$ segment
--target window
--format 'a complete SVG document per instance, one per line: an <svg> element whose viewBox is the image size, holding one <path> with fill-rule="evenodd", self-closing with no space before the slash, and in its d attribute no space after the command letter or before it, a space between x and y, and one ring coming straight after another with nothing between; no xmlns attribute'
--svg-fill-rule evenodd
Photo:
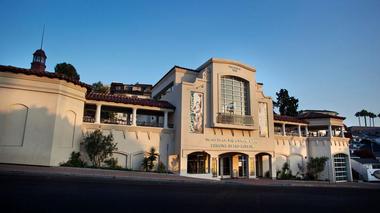
<svg viewBox="0 0 380 213"><path fill-rule="evenodd" d="M210 155L205 152L196 152L188 155L187 162L187 173L192 174L202 174L209 173L209 161Z"/></svg>
<svg viewBox="0 0 380 213"><path fill-rule="evenodd" d="M249 96L249 83L245 80L237 77L231 76L221 76L220 105L219 113L225 113L239 115L250 115Z"/></svg>
<svg viewBox="0 0 380 213"><path fill-rule="evenodd" d="M347 164L348 158L347 160L347 155L343 154L336 154L335 156L334 154L334 159L335 177L337 182L343 181L347 181L348 177L347 176Z"/></svg>

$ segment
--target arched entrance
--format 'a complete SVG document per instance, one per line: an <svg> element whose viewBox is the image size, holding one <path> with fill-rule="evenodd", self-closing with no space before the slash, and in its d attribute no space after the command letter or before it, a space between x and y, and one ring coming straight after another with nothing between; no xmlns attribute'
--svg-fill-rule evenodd
<svg viewBox="0 0 380 213"><path fill-rule="evenodd" d="M272 157L270 154L266 153L260 153L256 154L256 171L257 177L267 178L271 178L272 176Z"/></svg>
<svg viewBox="0 0 380 213"><path fill-rule="evenodd" d="M219 174L223 180L223 178L248 178L249 175L248 170L248 155L242 153L230 152L219 155Z"/></svg>
<svg viewBox="0 0 380 213"><path fill-rule="evenodd" d="M348 160L349 160L347 155L342 153L340 153L334 155L334 167L335 181L337 182L341 182L348 181Z"/></svg>
<svg viewBox="0 0 380 213"><path fill-rule="evenodd" d="M190 153L187 157L187 173L190 174L205 174L210 172L209 168L210 162L210 156L208 153L204 152L192 152L194 153Z"/></svg>

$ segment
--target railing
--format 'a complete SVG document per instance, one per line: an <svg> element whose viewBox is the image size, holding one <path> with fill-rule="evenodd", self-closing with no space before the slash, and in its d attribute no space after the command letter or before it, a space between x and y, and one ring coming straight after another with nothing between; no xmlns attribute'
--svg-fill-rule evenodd
<svg viewBox="0 0 380 213"><path fill-rule="evenodd" d="M154 127L163 127L164 125L163 123L151 122L144 122L138 121L136 122L137 126L141 126Z"/></svg>
<svg viewBox="0 0 380 213"><path fill-rule="evenodd" d="M84 116L83 118L83 122L94 123L95 123L95 118L90 116Z"/></svg>
<svg viewBox="0 0 380 213"><path fill-rule="evenodd" d="M130 125L130 122L126 121L127 120L117 119L101 119L101 123L112 124L126 125Z"/></svg>
<svg viewBox="0 0 380 213"><path fill-rule="evenodd" d="M254 124L253 117L249 115L239 115L223 113L218 113L217 118L217 123L227 124L238 125L251 126Z"/></svg>
<svg viewBox="0 0 380 213"><path fill-rule="evenodd" d="M101 123L105 124L109 124L126 125L131 125L131 122L129 121L118 119L106 119L102 118L101 121ZM151 127L164 127L164 123L150 122L136 121L136 125L138 126ZM88 116L84 116L83 118L83 122L91 123L95 123L95 118ZM168 127L169 128L173 128L174 126L174 124L170 124L169 122Z"/></svg>

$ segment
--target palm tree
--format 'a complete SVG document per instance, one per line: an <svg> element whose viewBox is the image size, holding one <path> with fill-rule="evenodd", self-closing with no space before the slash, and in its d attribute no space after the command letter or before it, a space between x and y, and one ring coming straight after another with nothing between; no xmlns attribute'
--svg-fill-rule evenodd
<svg viewBox="0 0 380 213"><path fill-rule="evenodd" d="M367 121L368 111L363 109L363 110L360 111L360 115L364 117L365 126L367 127Z"/></svg>
<svg viewBox="0 0 380 213"><path fill-rule="evenodd" d="M147 156L145 157L144 158L142 162L143 169L146 171L151 171L153 169L154 165L154 160L155 162L159 155L160 154L156 153L156 149L153 147L151 147L149 151L148 153L147 151Z"/></svg>
<svg viewBox="0 0 380 213"><path fill-rule="evenodd" d="M374 112L369 112L369 117L372 121L372 125L374 128L375 124L374 119L377 117L376 114L372 113Z"/></svg>
<svg viewBox="0 0 380 213"><path fill-rule="evenodd" d="M361 126L360 116L361 118L360 112L356 112L355 115L358 119L359 123L359 126Z"/></svg>

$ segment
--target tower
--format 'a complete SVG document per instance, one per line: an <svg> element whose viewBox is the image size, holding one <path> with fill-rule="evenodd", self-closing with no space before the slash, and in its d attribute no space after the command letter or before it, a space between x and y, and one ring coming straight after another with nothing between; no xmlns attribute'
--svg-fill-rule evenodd
<svg viewBox="0 0 380 213"><path fill-rule="evenodd" d="M33 60L31 64L31 69L36 71L43 72L45 71L46 65L45 66L46 59L47 57L45 53L42 49L37 49L33 54Z"/></svg>
<svg viewBox="0 0 380 213"><path fill-rule="evenodd" d="M44 25L42 34L41 43L40 49L36 50L33 54L33 60L31 64L31 70L42 72L44 72L46 67L45 63L47 57L45 53L42 49L44 37L45 25Z"/></svg>

